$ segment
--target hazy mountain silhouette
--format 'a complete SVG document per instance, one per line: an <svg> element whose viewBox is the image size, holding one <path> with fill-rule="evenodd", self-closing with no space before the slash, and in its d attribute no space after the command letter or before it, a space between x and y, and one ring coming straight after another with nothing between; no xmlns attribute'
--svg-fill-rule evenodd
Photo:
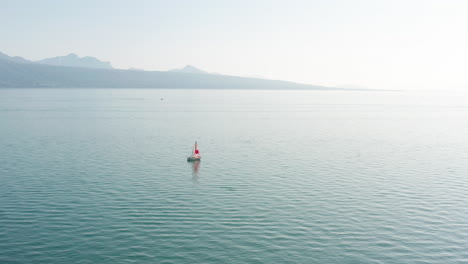
<svg viewBox="0 0 468 264"><path fill-rule="evenodd" d="M174 72L189 73L204 74L208 74L208 72L206 72L195 67L190 65L186 65L186 66L180 69L176 69L170 70L170 72Z"/></svg>
<svg viewBox="0 0 468 264"><path fill-rule="evenodd" d="M322 89L336 89L332 88L282 81L251 78L212 74L200 73L201 70L195 71L191 68L185 68L192 72L176 71L149 71L129 70L107 69L97 69L82 67L58 66L33 63L19 57L12 57L2 54L0 54L0 87L9 88L31 88L40 87L63 88L69 87L84 88L175 88L198 89Z"/></svg>
<svg viewBox="0 0 468 264"><path fill-rule="evenodd" d="M43 59L35 62L37 63L51 65L59 66L76 67L95 68L104 69L112 69L110 62L101 61L97 58L88 56L80 58L76 54L72 53L65 56L61 56Z"/></svg>
<svg viewBox="0 0 468 264"><path fill-rule="evenodd" d="M23 58L24 57L17 56L11 57L13 56L9 56L1 52L0 53L0 59L11 61L19 63L30 63L32 62Z"/></svg>

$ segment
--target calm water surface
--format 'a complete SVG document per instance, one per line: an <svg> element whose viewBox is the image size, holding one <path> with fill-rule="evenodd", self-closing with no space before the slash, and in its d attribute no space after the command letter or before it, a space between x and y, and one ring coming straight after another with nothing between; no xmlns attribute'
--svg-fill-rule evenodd
<svg viewBox="0 0 468 264"><path fill-rule="evenodd" d="M277 91L106 89L2 89L0 95L0 263L396 263L468 263L468 93ZM185 161L196 138L204 159L200 163L190 164Z"/></svg>

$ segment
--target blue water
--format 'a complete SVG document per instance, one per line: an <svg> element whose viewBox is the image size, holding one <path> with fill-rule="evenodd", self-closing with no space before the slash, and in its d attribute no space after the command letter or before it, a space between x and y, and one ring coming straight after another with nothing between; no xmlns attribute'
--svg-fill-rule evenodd
<svg viewBox="0 0 468 264"><path fill-rule="evenodd" d="M371 263L468 263L468 93L404 92L247 91L119 89L2 89L0 97L0 263ZM203 158L200 163L187 163L186 158L197 138Z"/></svg>

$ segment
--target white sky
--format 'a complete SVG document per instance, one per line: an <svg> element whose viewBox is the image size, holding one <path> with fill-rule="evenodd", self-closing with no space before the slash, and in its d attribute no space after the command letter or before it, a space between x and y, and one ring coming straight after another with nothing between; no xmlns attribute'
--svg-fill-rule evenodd
<svg viewBox="0 0 468 264"><path fill-rule="evenodd" d="M0 20L0 52L35 60L74 52L81 56L93 56L112 63L115 68L135 67L150 70L166 70L190 64L207 71L232 75L253 76L330 86L356 86L379 89L424 89L437 90L468 89L467 69L468 59L468 1L460 0L387 0L340 0L280 1L240 0L230 1L214 0L184 1L180 0L164 1L70 0L14 1L0 0L1 15Z"/></svg>

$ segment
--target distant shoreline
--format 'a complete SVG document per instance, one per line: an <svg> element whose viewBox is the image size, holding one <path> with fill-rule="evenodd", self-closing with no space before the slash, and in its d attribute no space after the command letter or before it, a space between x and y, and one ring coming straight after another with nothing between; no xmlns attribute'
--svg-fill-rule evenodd
<svg viewBox="0 0 468 264"><path fill-rule="evenodd" d="M368 92L379 91L405 91L403 90L386 90L364 89L355 89L337 88L323 89L291 88L199 88L173 87L169 88L159 87L0 87L0 89L138 89L171 90L241 90L272 91L348 91L352 92L359 91L363 92L370 91Z"/></svg>
<svg viewBox="0 0 468 264"><path fill-rule="evenodd" d="M171 71L143 71L112 69L100 69L80 67L59 66L34 63L22 63L4 59L0 59L0 88L115 88L188 89L228 89L253 90L356 90L330 87L275 80L215 74L201 73L194 73Z"/></svg>

